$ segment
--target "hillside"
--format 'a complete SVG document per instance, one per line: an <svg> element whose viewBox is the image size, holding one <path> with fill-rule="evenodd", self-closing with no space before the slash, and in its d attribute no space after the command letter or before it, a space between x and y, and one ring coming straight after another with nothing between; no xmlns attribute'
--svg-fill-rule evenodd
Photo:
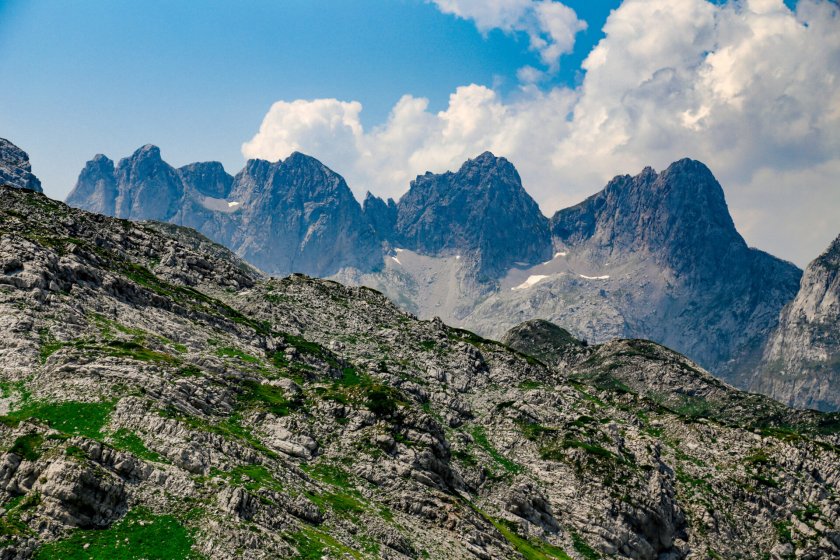
<svg viewBox="0 0 840 560"><path fill-rule="evenodd" d="M791 409L726 386L681 356L648 342L619 341L602 346L584 346L565 335L559 347L575 346L565 365L553 362L549 340L538 357L436 321L421 321L397 309L380 293L298 275L269 280L224 249L185 228L114 219L76 210L33 192L0 187L0 376L2 380L0 482L2 558L547 558L828 557L840 555L838 417Z"/></svg>

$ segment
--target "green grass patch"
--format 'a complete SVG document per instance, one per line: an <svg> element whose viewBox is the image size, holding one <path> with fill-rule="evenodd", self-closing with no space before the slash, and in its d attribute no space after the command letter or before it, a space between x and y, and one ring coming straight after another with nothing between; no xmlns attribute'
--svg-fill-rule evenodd
<svg viewBox="0 0 840 560"><path fill-rule="evenodd" d="M533 539L528 539L518 534L515 527L507 522L491 517L467 500L469 507L488 522L493 525L496 529L507 541L515 550L527 560L572 560L570 556L562 549L544 541Z"/></svg>
<svg viewBox="0 0 840 560"><path fill-rule="evenodd" d="M599 560L601 557L581 536L572 531L571 535L574 549L586 560Z"/></svg>
<svg viewBox="0 0 840 560"><path fill-rule="evenodd" d="M238 349L231 347L222 347L217 349L217 354L219 357L236 358L248 363L259 363L260 361L258 358Z"/></svg>
<svg viewBox="0 0 840 560"><path fill-rule="evenodd" d="M702 397L683 396L682 401L671 409L676 413L690 420L694 420L702 418L713 418L717 411L717 407Z"/></svg>
<svg viewBox="0 0 840 560"><path fill-rule="evenodd" d="M64 560L183 560L198 559L199 555L191 551L193 539L189 531L179 523L177 519L170 515L155 515L144 508L135 508L121 520L108 529L102 530L75 530L68 538L42 546L35 554L35 560L45 560L57 558Z"/></svg>
<svg viewBox="0 0 840 560"><path fill-rule="evenodd" d="M286 416L300 408L302 404L300 400L287 398L285 392L282 388L268 384L259 383L252 381L248 381L243 384L243 392L240 396L240 401L248 405L259 407L278 416Z"/></svg>
<svg viewBox="0 0 840 560"><path fill-rule="evenodd" d="M267 489L282 492L284 487L279 483L265 466L253 464L254 465L243 465L235 467L229 471L220 471L216 469L211 469L211 475L218 476L228 479L234 484L242 487L251 492L256 492L263 489Z"/></svg>
<svg viewBox="0 0 840 560"><path fill-rule="evenodd" d="M353 517L364 512L365 508L364 504L354 496L348 493L342 492L326 492L322 493L308 492L305 494L313 503L323 510L330 509L340 515Z"/></svg>
<svg viewBox="0 0 840 560"><path fill-rule="evenodd" d="M328 463L319 463L312 466L303 465L301 468L312 477L326 483L340 488L347 489L352 487L350 474L342 468L336 465Z"/></svg>
<svg viewBox="0 0 840 560"><path fill-rule="evenodd" d="M119 429L110 437L110 441L111 446L118 450L130 452L137 457L146 460L156 462L168 462L159 454L149 450L145 445L143 441L137 434L125 429Z"/></svg>
<svg viewBox="0 0 840 560"><path fill-rule="evenodd" d="M516 474L522 471L522 467L509 459L502 454L490 443L482 426L475 426L472 431L471 434L475 442L479 446L500 466L507 472L511 474Z"/></svg>
<svg viewBox="0 0 840 560"><path fill-rule="evenodd" d="M169 364L176 364L180 361L172 355L152 350L135 341L126 341L112 340L99 347L106 354L117 357L125 357L139 361L154 362Z"/></svg>
<svg viewBox="0 0 840 560"><path fill-rule="evenodd" d="M15 537L27 536L33 534L33 532L26 523L23 522L21 518L26 511L33 509L39 505L41 501L40 493L35 492L29 494L17 496L2 505L7 512L2 516L0 516L0 548L5 543Z"/></svg>
<svg viewBox="0 0 840 560"><path fill-rule="evenodd" d="M566 459L565 450L570 449L581 449L594 457L594 458L617 462L623 461L618 455L598 445L574 439L567 438L558 444L554 442L543 446L540 450L540 457L545 460L560 461Z"/></svg>
<svg viewBox="0 0 840 560"><path fill-rule="evenodd" d="M538 389L544 386L544 383L538 381L532 380L527 380L520 383L518 387L523 390L533 390Z"/></svg>
<svg viewBox="0 0 840 560"><path fill-rule="evenodd" d="M320 560L326 556L330 552L337 554L337 556L330 555L330 557L342 557L350 556L355 559L361 559L362 555L355 550L343 544L327 533L308 527L306 527L301 530L288 535L288 539L297 550L298 554L292 560Z"/></svg>
<svg viewBox="0 0 840 560"><path fill-rule="evenodd" d="M358 497L358 493L353 486L350 474L338 465L327 463L320 463L312 466L302 466L303 470L312 477L338 489L337 491L330 491L322 493L307 492L308 498L322 509L329 508L339 514L347 516L355 516L365 511L365 507Z"/></svg>
<svg viewBox="0 0 840 560"><path fill-rule="evenodd" d="M38 433L33 433L20 436L15 440L8 452L16 454L28 461L36 461L40 456L39 448L43 440L43 436Z"/></svg>
<svg viewBox="0 0 840 560"><path fill-rule="evenodd" d="M344 367L341 377L335 380L329 389L319 388L315 392L324 399L331 400L345 404L353 404L365 407L378 416L385 417L394 414L401 405L405 405L407 400L401 392L394 388L381 383L366 373L360 373L355 367Z"/></svg>
<svg viewBox="0 0 840 560"><path fill-rule="evenodd" d="M14 425L24 420L35 419L45 422L53 429L69 435L79 435L94 439L102 439L101 431L116 403L112 401L97 402L91 403L74 401L54 402L36 402L27 404L19 410L10 413L0 419L5 423Z"/></svg>
<svg viewBox="0 0 840 560"><path fill-rule="evenodd" d="M520 422L518 425L524 436L531 441L538 441L546 436L552 436L558 432L557 428L543 426L537 423L527 422Z"/></svg>

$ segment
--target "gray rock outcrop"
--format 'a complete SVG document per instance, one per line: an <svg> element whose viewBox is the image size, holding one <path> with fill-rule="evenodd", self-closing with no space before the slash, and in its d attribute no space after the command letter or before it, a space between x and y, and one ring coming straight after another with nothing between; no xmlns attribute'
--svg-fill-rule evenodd
<svg viewBox="0 0 840 560"><path fill-rule="evenodd" d="M6 139L0 138L0 185L9 185L13 187L30 190L37 192L42 192L42 187L40 181L32 172L28 154L24 151Z"/></svg>
<svg viewBox="0 0 840 560"><path fill-rule="evenodd" d="M749 389L766 394L790 405L825 410L840 410L840 235L822 255L809 264L805 271L795 298L782 310L778 325L766 345L762 362L758 367Z"/></svg>

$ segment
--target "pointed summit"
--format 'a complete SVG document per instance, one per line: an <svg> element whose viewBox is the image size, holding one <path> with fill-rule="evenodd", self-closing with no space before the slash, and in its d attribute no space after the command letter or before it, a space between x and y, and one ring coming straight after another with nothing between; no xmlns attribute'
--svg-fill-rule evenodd
<svg viewBox="0 0 840 560"><path fill-rule="evenodd" d="M364 214L373 227L376 233L381 239L388 240L393 239L394 227L397 217L397 206L393 199L389 198L387 201L375 196L368 191L362 206Z"/></svg>
<svg viewBox="0 0 840 560"><path fill-rule="evenodd" d="M79 176L76 184L66 199L67 204L94 212L109 215L115 215L115 202L118 195L114 162L103 154L98 154L85 165Z"/></svg>
<svg viewBox="0 0 840 560"><path fill-rule="evenodd" d="M523 188L519 174L509 161L486 152L464 163L456 173L448 172L440 175L429 173L417 177L406 194L399 201L394 235L402 246L427 254L443 256L461 254L469 255L477 261L480 275L490 278L497 278L516 263L534 264L550 257L551 247L547 219L543 216L537 204Z"/></svg>
<svg viewBox="0 0 840 560"><path fill-rule="evenodd" d="M174 168L162 160L159 148L148 143L135 151L130 157L120 160L115 172L119 192L115 202L115 216L136 219L167 221L178 211L178 205L183 195L184 188L181 180Z"/></svg>
<svg viewBox="0 0 840 560"><path fill-rule="evenodd" d="M616 270L628 278L624 301L619 303L636 323L625 327L634 337L637 329L644 329L645 336L685 353L723 378L743 384L744 376L760 357L763 341L776 324L779 311L794 295L802 271L791 264L749 247L736 229L726 204L723 189L707 166L695 160L681 159L658 174L650 167L633 177L626 175L616 177L601 191L576 206L558 212L551 218L551 229L556 246L569 253L570 257L606 274ZM699 339L695 334L703 328L708 336Z"/></svg>
<svg viewBox="0 0 840 560"><path fill-rule="evenodd" d="M747 246L735 227L725 201L723 190L708 167L699 161L683 159L672 164L658 175L650 166L634 177L627 175L616 177L600 192L577 205L557 212L551 219L552 234L562 245L570 247L586 244L593 250L598 249L606 261L611 253L625 254L629 251L651 255L682 271L686 268L714 271L727 264L727 258L746 250Z"/></svg>

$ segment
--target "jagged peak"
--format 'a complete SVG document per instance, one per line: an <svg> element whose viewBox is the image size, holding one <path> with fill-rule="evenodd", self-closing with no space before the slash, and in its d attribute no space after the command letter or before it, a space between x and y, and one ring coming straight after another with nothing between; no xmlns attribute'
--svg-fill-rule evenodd
<svg viewBox="0 0 840 560"><path fill-rule="evenodd" d="M160 150L156 145L150 144L145 144L136 150L130 157L132 159L146 158L150 158L161 159L161 155Z"/></svg>
<svg viewBox="0 0 840 560"><path fill-rule="evenodd" d="M2 150L4 155L10 162L20 166L29 165L29 156L24 150L12 142L4 138L0 138L0 150Z"/></svg>
<svg viewBox="0 0 840 560"><path fill-rule="evenodd" d="M503 157L495 156L491 151L485 151L474 158L469 159L463 163L459 169L458 173L470 172L474 170L501 169L506 168L516 173L515 167L510 161Z"/></svg>
<svg viewBox="0 0 840 560"><path fill-rule="evenodd" d="M112 160L107 156L101 153L97 153L92 159L89 163L95 163L100 164L105 163L109 163L113 164L113 160Z"/></svg>
<svg viewBox="0 0 840 560"><path fill-rule="evenodd" d="M222 163L217 161L209 161L205 162L194 162L183 166L177 169L180 171L188 171L205 170L220 171L224 173L227 173Z"/></svg>
<svg viewBox="0 0 840 560"><path fill-rule="evenodd" d="M327 170L334 174L335 172L321 162L321 161L314 157L299 151L294 151L284 160L280 160L277 162L287 166L292 166L313 165Z"/></svg>
<svg viewBox="0 0 840 560"><path fill-rule="evenodd" d="M711 175L713 175L711 171L707 165L701 161L686 157L685 157L671 163L666 169L665 172L670 172L686 170L697 171Z"/></svg>
<svg viewBox="0 0 840 560"><path fill-rule="evenodd" d="M827 268L837 269L840 265L840 235L838 235L825 251L813 262Z"/></svg>

